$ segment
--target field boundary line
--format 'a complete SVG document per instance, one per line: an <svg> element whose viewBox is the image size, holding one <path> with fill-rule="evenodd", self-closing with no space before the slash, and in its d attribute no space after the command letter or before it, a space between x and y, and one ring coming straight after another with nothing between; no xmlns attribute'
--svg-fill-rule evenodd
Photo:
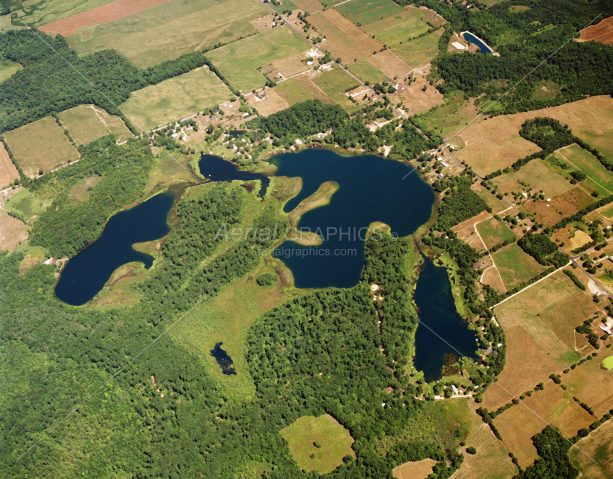
<svg viewBox="0 0 613 479"><path fill-rule="evenodd" d="M506 298L500 302L494 305L489 308L490 310L498 306L517 295L522 293L533 286L548 278L558 272L562 270L572 264L572 261L569 261L568 263L561 267L555 270L544 277L533 283L527 286L521 290Z"/></svg>
<svg viewBox="0 0 613 479"><path fill-rule="evenodd" d="M571 448L575 448L597 465L601 464L586 453L564 435L556 428L537 413L516 396L499 384L496 378L486 373L487 377L493 381L490 387L497 385L513 398L518 400L524 407L547 425L552 427L563 439L569 443ZM423 325L433 334L451 348L458 354L458 357L463 357L463 354L456 348L433 330L418 317L404 306L393 298L389 298L393 301L415 319L417 320L419 325ZM504 443L505 443L501 440L499 441Z"/></svg>

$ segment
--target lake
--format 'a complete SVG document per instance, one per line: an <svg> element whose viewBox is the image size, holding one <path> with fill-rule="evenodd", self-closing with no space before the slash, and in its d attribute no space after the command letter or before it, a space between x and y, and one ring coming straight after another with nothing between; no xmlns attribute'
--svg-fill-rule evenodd
<svg viewBox="0 0 613 479"><path fill-rule="evenodd" d="M202 154L199 163L199 168L202 175L207 179L211 181L219 181L230 182L234 180L249 181L260 180L261 186L258 195L261 197L265 196L270 181L269 177L265 174L239 170L236 165L217 156Z"/></svg>
<svg viewBox="0 0 613 479"><path fill-rule="evenodd" d="M457 313L449 279L445 268L435 266L431 260L425 257L425 262L417 282L414 299L419 310L420 324L417 330L415 339L416 355L414 362L416 369L423 371L426 381L436 380L440 375L442 366L449 362L453 361L453 357L465 356L476 360L477 336L473 331L468 329L466 321Z"/></svg>
<svg viewBox="0 0 613 479"><path fill-rule="evenodd" d="M153 262L153 256L133 250L132 244L163 238L169 231L167 217L175 198L169 193L161 193L130 209L116 214L110 218L99 238L68 261L63 270L55 288L56 297L69 304L77 306L87 303L100 291L116 269L125 264L132 262L141 262L149 269Z"/></svg>
<svg viewBox="0 0 613 479"><path fill-rule="evenodd" d="M217 363L221 368L223 374L228 375L236 375L236 371L233 366L233 362L231 358L221 347L223 343L218 341L215 345L214 349L209 352L215 358Z"/></svg>
<svg viewBox="0 0 613 479"><path fill-rule="evenodd" d="M275 176L302 177L303 186L298 195L286 203L284 210L289 213L303 200L315 192L324 181L336 181L340 186L332 197L329 205L311 210L302 216L298 228L315 231L320 227L324 242L319 246L302 246L292 242L284 242L272 255L283 260L292 271L298 288L351 287L359 282L364 262L364 246L366 230L370 223L380 221L389 225L392 232L402 237L411 234L430 218L435 198L433 191L411 167L401 162L370 155L345 157L328 150L312 149L296 153L283 154L274 158L273 162L278 168Z"/></svg>
<svg viewBox="0 0 613 479"><path fill-rule="evenodd" d="M469 32L464 32L463 35L464 39L478 46L481 54L488 54L493 52L493 50L489 47L479 38Z"/></svg>

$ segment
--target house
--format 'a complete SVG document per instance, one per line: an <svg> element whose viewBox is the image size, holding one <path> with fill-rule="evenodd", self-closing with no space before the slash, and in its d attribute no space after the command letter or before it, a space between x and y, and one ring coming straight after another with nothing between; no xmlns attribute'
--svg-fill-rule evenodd
<svg viewBox="0 0 613 479"><path fill-rule="evenodd" d="M612 332L611 327L607 322L606 324L602 324L600 325L600 329L601 329L609 335L609 336L613 334L613 330Z"/></svg>

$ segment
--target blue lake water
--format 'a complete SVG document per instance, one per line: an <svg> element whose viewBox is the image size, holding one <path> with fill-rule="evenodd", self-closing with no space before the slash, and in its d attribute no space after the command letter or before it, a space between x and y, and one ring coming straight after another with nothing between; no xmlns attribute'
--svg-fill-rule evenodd
<svg viewBox="0 0 613 479"><path fill-rule="evenodd" d="M163 193L155 196L131 209L118 213L109 219L100 237L94 242L69 260L63 269L55 290L56 297L69 304L77 306L87 303L100 291L116 269L129 262L142 262L148 269L152 265L153 259L150 255L139 252L131 248L134 243L150 241L163 237L169 232L167 217L175 199L171 194Z"/></svg>
<svg viewBox="0 0 613 479"><path fill-rule="evenodd" d="M222 369L222 373L226 375L236 375L236 371L233 366L233 362L231 358L221 347L223 343L222 342L218 342L210 353L216 360L218 364Z"/></svg>
<svg viewBox="0 0 613 479"><path fill-rule="evenodd" d="M278 168L276 176L302 177L303 186L298 195L286 203L284 210L289 213L303 200L315 192L320 185L327 181L336 181L340 186L332 197L329 205L311 210L303 215L297 227L317 232L320 227L324 242L319 246L302 246L292 242L284 242L273 254L282 260L292 270L296 286L301 288L348 287L356 285L360 278L364 262L364 243L366 230L371 222L380 221L389 225L392 231L399 236L408 236L430 218L435 198L433 191L410 166L400 162L369 155L344 157L327 150L312 149L297 153L283 154L275 157L274 162Z"/></svg>
<svg viewBox="0 0 613 479"><path fill-rule="evenodd" d="M477 37L469 32L465 32L463 35L464 39L478 46L481 54L485 54L492 53L492 50L481 40Z"/></svg>
<svg viewBox="0 0 613 479"><path fill-rule="evenodd" d="M467 324L457 312L452 294L450 281L445 268L435 266L430 259L425 258L425 262L417 282L414 299L419 310L420 324L416 333L416 355L414 363L416 369L423 371L426 381L436 380L439 376L443 365L451 363L459 356L463 356L477 359L476 352L477 347L476 334L467 328Z"/></svg>
<svg viewBox="0 0 613 479"><path fill-rule="evenodd" d="M261 185L258 195L263 197L266 193L270 180L268 176L261 173L255 173L247 171L242 171L238 169L236 165L217 156L203 154L199 163L199 168L202 175L207 179L213 181L221 181L230 182L234 180L249 181L260 180Z"/></svg>

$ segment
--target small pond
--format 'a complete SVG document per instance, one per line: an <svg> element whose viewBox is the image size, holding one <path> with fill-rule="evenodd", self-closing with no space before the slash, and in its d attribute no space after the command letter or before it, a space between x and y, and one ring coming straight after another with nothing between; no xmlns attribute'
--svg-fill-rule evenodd
<svg viewBox="0 0 613 479"><path fill-rule="evenodd" d="M223 343L219 342L215 344L214 349L210 351L211 355L216 359L217 363L222 369L223 374L228 375L236 375L236 371L233 366L233 362L231 358L221 347Z"/></svg>
<svg viewBox="0 0 613 479"><path fill-rule="evenodd" d="M464 32L463 35L464 39L478 46L481 54L489 54L493 52L493 50L485 44L485 42L476 36L469 32Z"/></svg>

